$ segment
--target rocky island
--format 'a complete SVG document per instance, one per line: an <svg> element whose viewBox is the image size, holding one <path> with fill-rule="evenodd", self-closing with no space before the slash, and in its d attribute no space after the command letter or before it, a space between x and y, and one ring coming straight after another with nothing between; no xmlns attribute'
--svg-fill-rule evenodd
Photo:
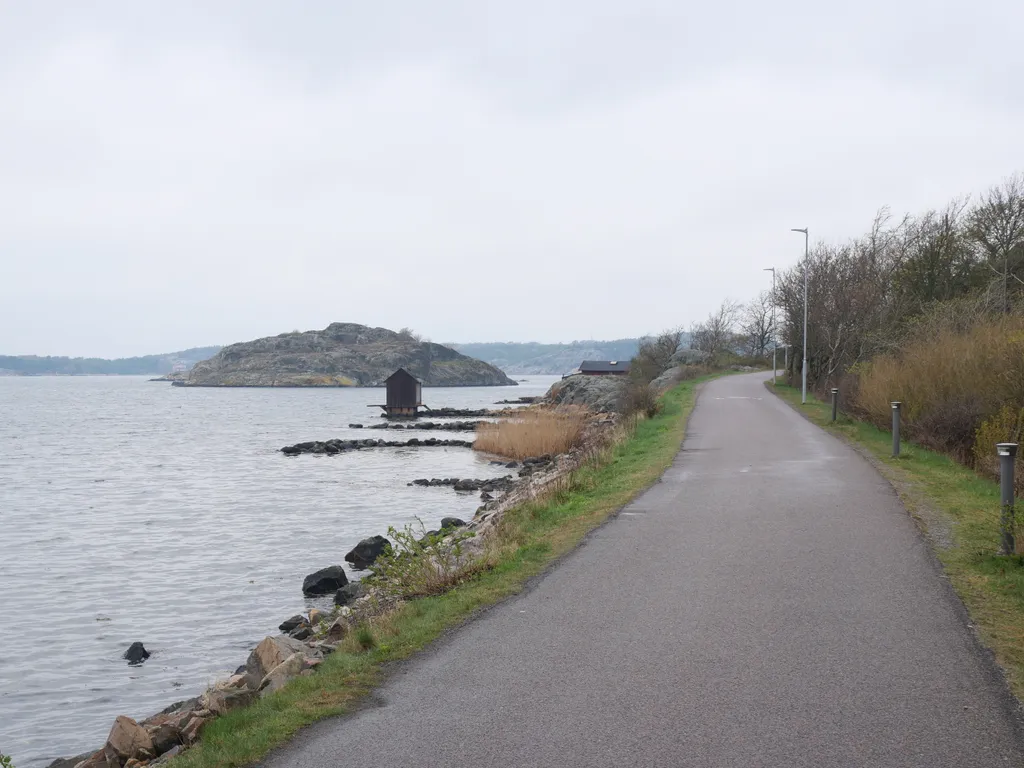
<svg viewBox="0 0 1024 768"><path fill-rule="evenodd" d="M323 330L288 333L230 345L208 360L197 363L186 376L172 382L176 386L263 387L383 387L385 379L401 367L420 379L424 386L506 386L517 384L496 367L439 344L418 340L408 334L351 323L333 323Z"/></svg>

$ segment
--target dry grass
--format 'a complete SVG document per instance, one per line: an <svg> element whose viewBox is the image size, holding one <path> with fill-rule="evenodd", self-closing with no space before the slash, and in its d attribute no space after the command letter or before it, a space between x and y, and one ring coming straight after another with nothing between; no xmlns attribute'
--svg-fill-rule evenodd
<svg viewBox="0 0 1024 768"><path fill-rule="evenodd" d="M913 338L895 355L884 355L855 370L859 380L855 408L876 426L885 428L891 421L890 401L903 401L902 416L908 435L928 447L943 451L966 463L972 463L977 432L985 421L997 415L1004 406L1024 407L1024 316L1013 315L982 321L965 330L946 327Z"/></svg>
<svg viewBox="0 0 1024 768"><path fill-rule="evenodd" d="M586 411L579 409L561 409L529 408L514 417L493 423L482 424L478 427L473 449L517 460L548 454L552 455L562 453L579 444L588 416Z"/></svg>

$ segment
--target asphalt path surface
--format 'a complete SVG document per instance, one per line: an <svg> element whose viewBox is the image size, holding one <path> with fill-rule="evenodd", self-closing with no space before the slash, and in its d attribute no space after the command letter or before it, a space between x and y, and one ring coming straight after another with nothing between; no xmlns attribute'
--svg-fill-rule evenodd
<svg viewBox="0 0 1024 768"><path fill-rule="evenodd" d="M657 766L815 767L830 766L1024 766L1018 709L994 664L972 636L968 619L911 519L888 484L855 451L818 429L765 390L763 373L719 379L703 388L682 451L664 477L523 594L494 608L396 671L361 712L309 728L263 763L272 768L546 766L600 767Z"/></svg>

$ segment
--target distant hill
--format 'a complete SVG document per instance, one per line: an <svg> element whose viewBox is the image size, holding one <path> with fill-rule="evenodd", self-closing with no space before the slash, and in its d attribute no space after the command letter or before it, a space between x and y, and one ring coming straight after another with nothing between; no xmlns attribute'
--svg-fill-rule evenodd
<svg viewBox="0 0 1024 768"><path fill-rule="evenodd" d="M185 376L173 381L177 386L270 387L339 387L344 386L379 387L400 367L420 379L424 386L499 386L516 385L501 370L443 345L418 340L413 334L351 323L333 323L323 330L287 333L230 345L208 360L198 364Z"/></svg>
<svg viewBox="0 0 1024 768"><path fill-rule="evenodd" d="M170 353L115 359L25 356L0 356L0 375L159 375L171 373L176 367L190 369L198 362L209 358L220 352L220 346L194 348Z"/></svg>
<svg viewBox="0 0 1024 768"><path fill-rule="evenodd" d="M564 374L577 368L583 360L630 360L636 354L640 340L638 337L606 341L576 341L569 343L554 344L505 342L454 344L450 345L462 353L485 361L511 374Z"/></svg>
<svg viewBox="0 0 1024 768"><path fill-rule="evenodd" d="M481 360L509 374L564 374L577 368L583 360L630 360L638 352L639 337L604 341L596 340L551 344L522 342L447 343L447 346L467 356ZM223 347L211 346L194 348L171 353L116 359L22 356L0 356L0 375L162 375L170 373L177 367L191 370L196 363L213 358ZM684 344L688 343L688 334L684 334Z"/></svg>

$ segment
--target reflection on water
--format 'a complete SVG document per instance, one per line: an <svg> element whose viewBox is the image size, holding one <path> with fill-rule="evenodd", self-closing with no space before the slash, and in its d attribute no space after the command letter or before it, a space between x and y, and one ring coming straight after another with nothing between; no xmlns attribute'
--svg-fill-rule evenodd
<svg viewBox="0 0 1024 768"><path fill-rule="evenodd" d="M99 748L117 714L146 717L176 700L191 696L244 662L248 650L288 615L331 599L304 600L300 587L306 573L336 563L358 540L420 517L429 528L447 514L470 518L480 502L476 494L456 494L449 488L409 488L406 483L421 476L491 477L500 473L482 456L460 448L383 449L328 456L283 457L278 448L304 440L377 436L428 436L420 432L363 432L348 428L349 422L376 423L380 413L365 406L381 399L381 389L185 389L134 377L0 378L0 751L13 755L18 768L33 768L52 758ZM556 377L531 377L519 387L427 389L430 405L469 408L545 391ZM142 667L128 667L120 655L138 639L154 654ZM466 437L454 433L430 432L436 437Z"/></svg>

